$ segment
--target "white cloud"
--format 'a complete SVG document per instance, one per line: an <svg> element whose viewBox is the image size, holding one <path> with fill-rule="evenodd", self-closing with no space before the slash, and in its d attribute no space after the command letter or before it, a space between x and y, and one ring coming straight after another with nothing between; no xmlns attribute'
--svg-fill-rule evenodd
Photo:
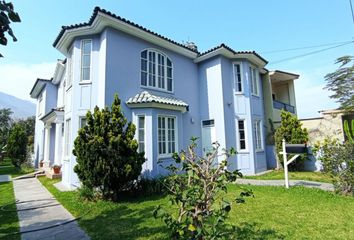
<svg viewBox="0 0 354 240"><path fill-rule="evenodd" d="M14 96L22 99L34 101L30 98L29 94L37 78L45 78L47 79L53 77L54 72L55 68L55 62L45 62L47 63L29 64L0 64L0 91Z"/></svg>

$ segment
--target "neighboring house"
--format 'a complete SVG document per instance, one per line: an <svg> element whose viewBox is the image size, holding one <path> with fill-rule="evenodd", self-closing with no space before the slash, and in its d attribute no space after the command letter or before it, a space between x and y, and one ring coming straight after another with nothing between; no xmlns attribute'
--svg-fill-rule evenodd
<svg viewBox="0 0 354 240"><path fill-rule="evenodd" d="M344 132L344 127L343 123L345 119L349 121L349 127L352 119L354 119L354 113L347 113L342 110L324 110L320 112L322 116L314 118L300 119L303 127L307 128L309 135L309 141L311 145L316 144L314 143L323 141L326 137L335 138L342 142L346 140L346 136Z"/></svg>
<svg viewBox="0 0 354 240"><path fill-rule="evenodd" d="M344 120L348 121L350 126L351 121L354 120L354 113L348 113L341 110L324 110L320 111L321 115L320 117L303 119L299 119L303 127L307 129L309 136L309 145L313 147L315 143L322 142L325 138L337 138L341 143L347 139L344 129ZM316 156L309 154L309 161L305 162L305 170L319 171L322 169L322 165L320 161L316 160Z"/></svg>
<svg viewBox="0 0 354 240"><path fill-rule="evenodd" d="M100 8L96 8L88 23L63 27L53 45L57 49L67 58L63 61L58 61L52 80L37 79L30 96L37 99L37 108L35 146L36 163L43 160L46 167L56 164L62 164L62 182L68 187L74 187L80 184L73 170L76 160L72 153L73 143L79 129L86 123L85 114L96 106L101 108L111 105L116 92L122 101L122 109L127 119L136 125L136 137L139 143L139 151L144 151L147 159L143 166L143 174L152 177L167 173L158 163L161 159L164 164L171 164L171 154L189 146L191 136L199 137L198 154L204 154L212 148L212 143L216 141L224 148L236 147L237 155L231 158L229 169L240 169L245 174L254 174L267 170L266 150L266 127L269 118L273 120L278 108L282 108L295 113L295 98L292 80L299 76L279 71L269 73L264 67L268 62L254 51L236 51L223 44L200 54L194 44L182 45ZM272 94L283 103L273 101ZM288 83L285 88L282 83Z"/></svg>

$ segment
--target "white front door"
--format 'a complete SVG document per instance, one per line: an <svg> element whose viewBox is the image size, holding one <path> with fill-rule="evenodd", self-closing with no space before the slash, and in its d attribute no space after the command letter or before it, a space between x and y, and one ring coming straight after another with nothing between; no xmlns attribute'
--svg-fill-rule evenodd
<svg viewBox="0 0 354 240"><path fill-rule="evenodd" d="M213 150L213 143L216 142L216 133L214 124L214 120L204 120L206 121L202 121L202 147L204 157L205 155Z"/></svg>

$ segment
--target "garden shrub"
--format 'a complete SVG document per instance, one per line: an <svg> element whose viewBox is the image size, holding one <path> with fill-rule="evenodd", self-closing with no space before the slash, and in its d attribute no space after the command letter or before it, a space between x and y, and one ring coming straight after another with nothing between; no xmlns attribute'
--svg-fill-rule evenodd
<svg viewBox="0 0 354 240"><path fill-rule="evenodd" d="M349 141L341 143L336 139L327 138L321 143L317 143L314 148L314 152L318 155L318 159L322 162L323 167L323 171L330 174L332 178L336 191L346 195L354 195L354 142Z"/></svg>
<svg viewBox="0 0 354 240"><path fill-rule="evenodd" d="M283 165L283 155L278 153L282 151L282 140L285 139L286 143L295 144L300 144L307 143L308 139L308 133L306 128L302 128L302 124L295 115L293 115L289 112L282 110L281 113L281 125L276 129L275 134L275 139L277 156L281 164ZM300 155L300 157L295 161L289 165L289 170L303 170L303 164L307 157L308 156ZM289 160L292 156L290 153L289 158Z"/></svg>
<svg viewBox="0 0 354 240"><path fill-rule="evenodd" d="M174 154L175 163L170 165L168 168L172 173L165 183L169 193L170 202L178 207L165 210L159 205L154 211L154 218L162 218L170 230L172 239L235 239L235 227L227 223L226 220L233 204L222 197L227 191L227 184L234 181L242 175L238 170L231 172L226 169L228 157L235 152L231 150L222 154L218 154L219 146L216 142L214 150L204 157L198 157L196 153L196 140L194 137L191 144L186 151L181 151L180 154ZM244 202L243 197L252 195L251 191L244 191L241 196L235 198L236 202ZM218 162L219 157L225 157L224 161ZM184 171L186 174L179 174Z"/></svg>
<svg viewBox="0 0 354 240"><path fill-rule="evenodd" d="M115 201L118 200L118 194L129 186L138 178L142 170L142 164L145 162L144 153L138 153L138 143L134 138L135 130L135 126L124 117L121 111L120 100L116 94L110 110L107 108L100 110L96 105L93 115L89 110L86 116L88 124L79 130L78 135L74 142L73 154L76 156L77 164L74 169L83 185L88 188L101 190L103 198Z"/></svg>

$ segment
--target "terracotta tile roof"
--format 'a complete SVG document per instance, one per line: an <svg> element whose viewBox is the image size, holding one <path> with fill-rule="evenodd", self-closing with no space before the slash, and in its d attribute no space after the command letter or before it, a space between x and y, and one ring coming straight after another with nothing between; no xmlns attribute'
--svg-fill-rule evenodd
<svg viewBox="0 0 354 240"><path fill-rule="evenodd" d="M150 103L158 103L170 105L185 107L188 107L188 104L178 99L170 97L166 97L154 95L146 91L142 91L144 92L139 93L133 97L129 98L127 102L125 103L129 104L133 104Z"/></svg>
<svg viewBox="0 0 354 240"><path fill-rule="evenodd" d="M62 26L62 28L59 34L55 40L53 44L54 48L56 46L60 39L62 37L66 30L74 29L92 25L93 22L99 12L106 14L118 20L128 24L142 30L146 32L154 35L160 38L168 41L174 44L187 49L195 53L199 53L198 51L190 48L182 44L172 40L166 37L161 35L146 28L133 22L119 16L106 10L99 7L95 7L94 11L88 22L77 24L66 26Z"/></svg>

